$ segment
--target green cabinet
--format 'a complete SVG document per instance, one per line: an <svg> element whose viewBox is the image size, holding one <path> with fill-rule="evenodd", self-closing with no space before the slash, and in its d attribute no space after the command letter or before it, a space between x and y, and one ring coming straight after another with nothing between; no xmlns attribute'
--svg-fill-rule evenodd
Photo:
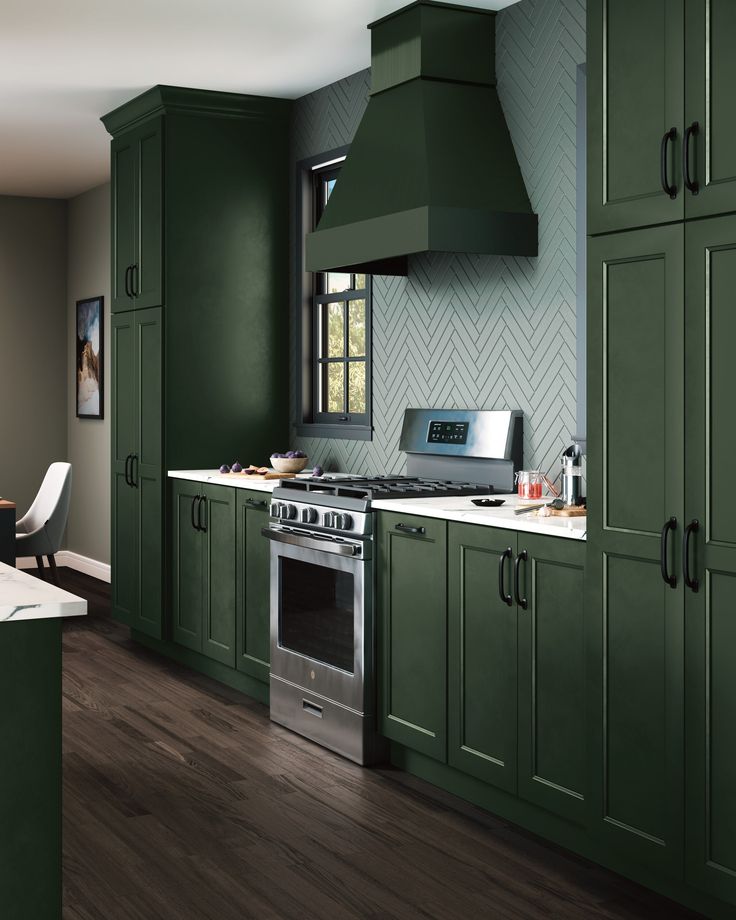
<svg viewBox="0 0 736 920"><path fill-rule="evenodd" d="M583 596L585 545L576 541L467 524L450 523L448 541L448 763L454 767L578 823L585 822L586 744L584 615Z"/></svg>
<svg viewBox="0 0 736 920"><path fill-rule="evenodd" d="M161 583L163 532L162 443L161 397L163 369L162 347L163 337L161 308L115 314L112 320L112 489L112 608L114 617L135 629L157 638L162 634L162 587Z"/></svg>
<svg viewBox="0 0 736 920"><path fill-rule="evenodd" d="M235 492L232 488L174 479L172 489L172 567L173 581L172 604L172 635L175 642L231 667L235 667L236 596L236 507Z"/></svg>
<svg viewBox="0 0 736 920"><path fill-rule="evenodd" d="M588 686L593 744L591 755L591 821L602 844L636 864L674 875L681 873L683 806L683 658L684 600L679 578L674 588L664 580L663 573L677 578L683 518L684 458L683 274L684 229L682 224L589 239L588 346L589 377L588 466L588 557L590 665Z"/></svg>
<svg viewBox="0 0 736 920"><path fill-rule="evenodd" d="M447 523L441 520L382 512L378 516L377 548L378 596L378 647L379 729L384 736L443 762L446 758L447 602Z"/></svg>
<svg viewBox="0 0 736 920"><path fill-rule="evenodd" d="M736 76L736 60L732 52L736 26L736 5L730 0L592 0L588 5L588 233L596 234L736 211L736 123L733 118L732 89Z"/></svg>
<svg viewBox="0 0 736 920"><path fill-rule="evenodd" d="M236 644L236 667L241 671L265 683L269 682L270 662L270 543L261 535L261 529L268 524L269 493L254 492L238 489L236 500L237 513Z"/></svg>
<svg viewBox="0 0 736 920"><path fill-rule="evenodd" d="M688 557L692 587L684 586L686 621L686 722L687 756L686 875L691 884L736 905L736 666L736 497L732 484L736 437L733 409L736 375L732 344L736 339L736 316L733 301L736 284L736 217L731 216L690 223L686 231L686 482L684 523L692 528Z"/></svg>
<svg viewBox="0 0 736 920"><path fill-rule="evenodd" d="M112 231L112 313L163 305L163 276L162 231L163 209L162 145L163 125L161 118L154 118L113 138L111 146Z"/></svg>

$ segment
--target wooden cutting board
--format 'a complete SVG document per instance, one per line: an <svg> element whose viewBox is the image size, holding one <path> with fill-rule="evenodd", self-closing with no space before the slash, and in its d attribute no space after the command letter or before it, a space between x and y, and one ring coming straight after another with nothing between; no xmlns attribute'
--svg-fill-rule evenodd
<svg viewBox="0 0 736 920"><path fill-rule="evenodd" d="M572 517L583 517L587 515L587 509L584 507L567 507L559 510L552 508L548 508L549 516Z"/></svg>
<svg viewBox="0 0 736 920"><path fill-rule="evenodd" d="M217 474L225 481L234 479L246 481L261 481L287 479L296 478L296 473L287 473L275 471L269 471L268 473L260 474L229 473Z"/></svg>

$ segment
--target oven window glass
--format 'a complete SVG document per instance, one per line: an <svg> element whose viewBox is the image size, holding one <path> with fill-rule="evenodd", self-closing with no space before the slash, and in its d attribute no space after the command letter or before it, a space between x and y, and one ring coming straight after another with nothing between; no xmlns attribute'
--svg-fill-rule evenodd
<svg viewBox="0 0 736 920"><path fill-rule="evenodd" d="M338 571L331 568L281 556L281 599L279 644L286 649L350 673L354 672L354 576L350 573Z"/></svg>

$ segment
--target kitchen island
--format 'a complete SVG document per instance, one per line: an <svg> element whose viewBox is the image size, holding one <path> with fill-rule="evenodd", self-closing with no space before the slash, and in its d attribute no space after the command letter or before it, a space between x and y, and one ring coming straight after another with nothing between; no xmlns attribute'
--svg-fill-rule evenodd
<svg viewBox="0 0 736 920"><path fill-rule="evenodd" d="M4 920L57 920L61 915L61 619L86 614L87 602L7 564L0 563L0 738L0 914Z"/></svg>

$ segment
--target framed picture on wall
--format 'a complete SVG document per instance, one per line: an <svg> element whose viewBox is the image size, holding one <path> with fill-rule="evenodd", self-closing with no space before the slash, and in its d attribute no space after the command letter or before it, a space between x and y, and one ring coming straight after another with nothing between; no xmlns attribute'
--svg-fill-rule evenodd
<svg viewBox="0 0 736 920"><path fill-rule="evenodd" d="M103 341L104 298L100 296L76 301L76 416L80 418L103 419L104 415L103 380L104 357L103 352Z"/></svg>

